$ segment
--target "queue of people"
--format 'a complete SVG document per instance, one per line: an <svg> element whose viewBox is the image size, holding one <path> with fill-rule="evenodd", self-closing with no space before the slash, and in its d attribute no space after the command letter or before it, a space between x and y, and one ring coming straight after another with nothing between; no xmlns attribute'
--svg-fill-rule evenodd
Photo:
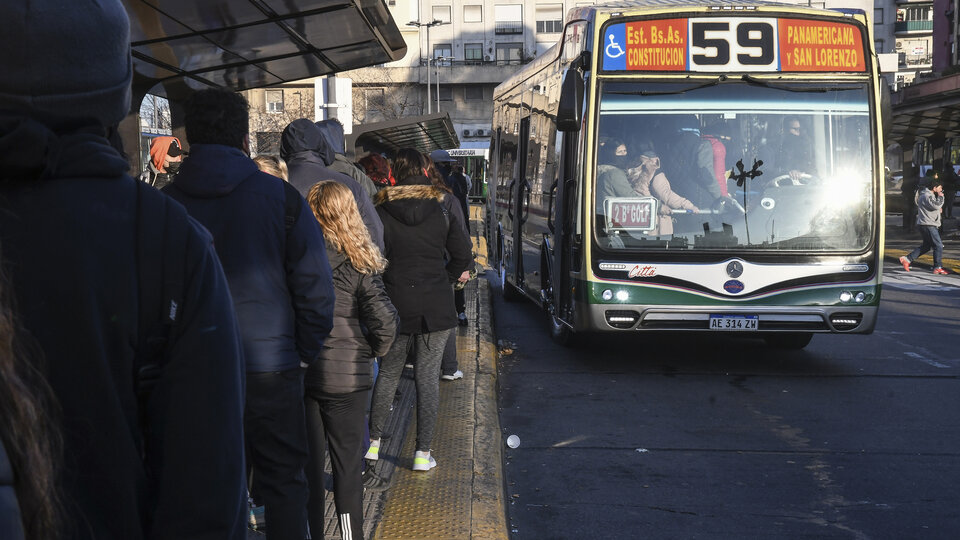
<svg viewBox="0 0 960 540"><path fill-rule="evenodd" d="M464 309L454 302L454 284L469 280L474 260L462 203L428 176L436 165L415 149L400 150L385 175L377 158L377 183L343 158L342 129L300 118L283 131L280 158L250 159L248 104L240 94L218 90L196 91L184 106L185 140L158 136L151 145L150 162L140 180L130 177L128 159L112 134L131 106L130 25L122 3L110 0L68 10L61 1L13 2L6 11L14 26L1 37L9 43L40 43L33 61L6 63L0 100L0 417L0 532L12 539L173 538L246 538L249 494L265 506L268 539L322 537L324 453L328 450L333 464L335 506L342 538L362 537L362 458L376 452L400 373L409 352L415 357L418 427L413 469L426 472L438 464L431 452L443 353ZM367 436L364 415L371 389L374 395ZM382 356L381 376L373 381L373 363ZM96 41L84 35L92 26L101 30Z"/></svg>

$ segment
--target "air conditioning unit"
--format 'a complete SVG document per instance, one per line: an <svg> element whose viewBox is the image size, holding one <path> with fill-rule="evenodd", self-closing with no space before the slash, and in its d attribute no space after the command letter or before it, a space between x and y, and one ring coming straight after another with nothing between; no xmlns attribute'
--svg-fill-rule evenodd
<svg viewBox="0 0 960 540"><path fill-rule="evenodd" d="M473 135L472 131L467 129L463 129L462 133L464 137L469 137Z"/></svg>
<svg viewBox="0 0 960 540"><path fill-rule="evenodd" d="M482 129L478 129L475 134L476 136L481 137L485 136L487 135L486 131Z"/></svg>

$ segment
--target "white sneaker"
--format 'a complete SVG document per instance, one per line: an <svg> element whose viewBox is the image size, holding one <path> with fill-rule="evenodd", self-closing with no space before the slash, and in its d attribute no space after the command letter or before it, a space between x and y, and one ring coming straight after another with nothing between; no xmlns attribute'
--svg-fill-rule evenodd
<svg viewBox="0 0 960 540"><path fill-rule="evenodd" d="M429 451L425 452L420 451L416 451L413 464L413 471L428 471L437 466L437 463L431 455Z"/></svg>
<svg viewBox="0 0 960 540"><path fill-rule="evenodd" d="M364 457L364 459L375 461L379 459L380 438L370 441L370 445Z"/></svg>
<svg viewBox="0 0 960 540"><path fill-rule="evenodd" d="M441 379L451 381L463 378L463 373L460 369L451 374L445 374L441 375Z"/></svg>

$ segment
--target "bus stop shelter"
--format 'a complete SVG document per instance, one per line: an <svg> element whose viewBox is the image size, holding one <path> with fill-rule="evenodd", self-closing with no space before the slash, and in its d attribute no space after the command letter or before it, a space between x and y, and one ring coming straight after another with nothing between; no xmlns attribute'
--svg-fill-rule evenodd
<svg viewBox="0 0 960 540"><path fill-rule="evenodd" d="M354 126L353 131L346 139L346 150L349 155L352 151L354 157L361 157L369 153L382 153L391 156L399 149L410 147L426 153L439 149L449 149L459 147L459 141L448 113L444 112L427 115L406 117L387 121Z"/></svg>
<svg viewBox="0 0 960 540"><path fill-rule="evenodd" d="M406 43L383 0L300 0L293 2L281 0L122 0L130 19L134 75L132 112L119 129L125 143L139 140L137 114L141 101L148 92L169 98L174 134L183 138L181 103L194 91L206 88L222 88L240 91L321 76L402 59L406 52Z"/></svg>

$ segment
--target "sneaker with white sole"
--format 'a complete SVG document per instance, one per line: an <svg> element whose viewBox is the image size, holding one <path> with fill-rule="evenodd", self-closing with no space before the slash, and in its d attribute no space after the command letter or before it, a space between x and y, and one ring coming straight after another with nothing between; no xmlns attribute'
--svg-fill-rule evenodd
<svg viewBox="0 0 960 540"><path fill-rule="evenodd" d="M413 464L413 471L428 471L437 466L437 463L431 455L429 451L424 452L422 451L416 451Z"/></svg>
<svg viewBox="0 0 960 540"><path fill-rule="evenodd" d="M463 378L463 373L460 369L451 374L445 374L441 375L441 379L451 381Z"/></svg>
<svg viewBox="0 0 960 540"><path fill-rule="evenodd" d="M364 457L364 459L375 461L379 459L380 439L370 440L370 445Z"/></svg>

